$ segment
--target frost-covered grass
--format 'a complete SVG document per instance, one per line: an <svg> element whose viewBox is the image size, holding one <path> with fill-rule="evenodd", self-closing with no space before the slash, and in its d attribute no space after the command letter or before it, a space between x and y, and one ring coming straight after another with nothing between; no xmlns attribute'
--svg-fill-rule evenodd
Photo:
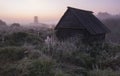
<svg viewBox="0 0 120 76"><path fill-rule="evenodd" d="M60 42L55 38L54 31L51 29L47 29L41 30L37 28L37 30L31 29L25 29L27 30L17 32L15 31L9 34L5 34L5 35L2 33L1 32L0 39L5 41L0 41L0 76L119 76L120 68L120 47L119 45L115 45L108 43L103 43L105 44L101 47L95 46L90 46L82 44L78 37L72 38L68 40ZM49 36L48 40L46 40L47 36ZM5 40L3 39L2 39L4 36ZM13 43L10 42L14 42L14 46Z"/></svg>

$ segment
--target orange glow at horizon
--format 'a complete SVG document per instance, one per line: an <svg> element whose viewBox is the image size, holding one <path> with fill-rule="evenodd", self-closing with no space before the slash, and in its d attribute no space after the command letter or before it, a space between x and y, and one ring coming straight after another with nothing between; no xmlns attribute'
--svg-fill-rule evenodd
<svg viewBox="0 0 120 76"><path fill-rule="evenodd" d="M9 1L6 0L2 1L0 3L0 8L2 11L0 12L0 16L1 18L9 20L9 19L13 20L17 20L16 21L21 19L21 21L28 20L30 23L32 20L32 18L36 15L40 17L38 18L42 21L49 21L51 19L55 20L59 17L60 17L62 13L61 14L61 10L56 9L54 5L51 5L53 4L49 1L47 0L41 1L43 0L23 0L19 1L17 0L13 0ZM3 4L2 2L7 2Z"/></svg>
<svg viewBox="0 0 120 76"><path fill-rule="evenodd" d="M92 1L88 0L69 0L71 1L65 0L0 0L0 19L3 19L10 23L11 22L15 21L26 23L24 22L28 23L32 22L34 16L38 16L40 21L40 22L55 21L55 20L58 21L64 13L65 12L67 8L65 7L70 6L78 8L92 11L96 13L100 11L106 12L117 13L115 12L119 13L120 11L118 11L119 9L118 5L119 7L120 0L91 0ZM106 4L106 2L109 2L109 4Z"/></svg>

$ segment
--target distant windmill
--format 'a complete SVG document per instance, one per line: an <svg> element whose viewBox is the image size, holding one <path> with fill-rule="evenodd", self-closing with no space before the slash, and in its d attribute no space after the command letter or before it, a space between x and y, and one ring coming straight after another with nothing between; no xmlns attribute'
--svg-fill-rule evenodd
<svg viewBox="0 0 120 76"><path fill-rule="evenodd" d="M37 24L39 23L38 16L34 16L34 23Z"/></svg>

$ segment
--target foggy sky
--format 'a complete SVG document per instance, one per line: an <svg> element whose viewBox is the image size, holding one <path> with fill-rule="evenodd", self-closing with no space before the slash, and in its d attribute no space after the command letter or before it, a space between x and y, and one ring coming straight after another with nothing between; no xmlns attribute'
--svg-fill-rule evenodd
<svg viewBox="0 0 120 76"><path fill-rule="evenodd" d="M31 23L33 21L33 17L35 16L39 16L39 22L52 23L56 23L61 17L66 10L67 8L67 6L75 7L81 9L89 10L95 12L95 13L102 12L107 12L113 14L119 14L120 12L119 3L120 5L120 0L0 0L0 19L2 19L8 22L9 23L15 22L26 23Z"/></svg>

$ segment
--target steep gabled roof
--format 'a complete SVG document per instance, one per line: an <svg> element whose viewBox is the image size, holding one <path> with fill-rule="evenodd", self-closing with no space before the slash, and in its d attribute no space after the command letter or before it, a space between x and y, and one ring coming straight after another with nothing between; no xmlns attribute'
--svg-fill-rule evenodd
<svg viewBox="0 0 120 76"><path fill-rule="evenodd" d="M68 9L63 16L55 28L56 29L62 28L66 28L81 29L85 29L92 34L101 34L110 32L110 30L99 20L94 16L92 11L89 11L77 9L76 8L68 7Z"/></svg>

